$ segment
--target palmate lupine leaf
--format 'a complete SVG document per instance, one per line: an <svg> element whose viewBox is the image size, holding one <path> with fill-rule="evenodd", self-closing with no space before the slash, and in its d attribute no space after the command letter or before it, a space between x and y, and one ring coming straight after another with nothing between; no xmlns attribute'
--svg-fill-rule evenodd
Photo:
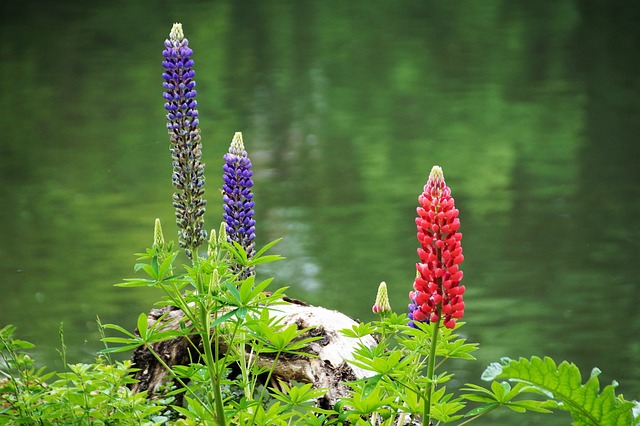
<svg viewBox="0 0 640 426"><path fill-rule="evenodd" d="M537 392L559 402L558 408L569 411L574 419L574 425L630 426L638 424L638 418L634 419L633 409L635 404L615 394L616 383L606 386L600 393L600 384L598 378L600 370L594 369L586 383L582 384L582 378L579 370L575 364L564 361L558 365L549 357L542 359L537 356L530 359L521 358L517 361L506 358L502 359L502 363L492 363L485 371L481 377L485 380L507 379L524 383L529 385L521 390L525 392Z"/></svg>

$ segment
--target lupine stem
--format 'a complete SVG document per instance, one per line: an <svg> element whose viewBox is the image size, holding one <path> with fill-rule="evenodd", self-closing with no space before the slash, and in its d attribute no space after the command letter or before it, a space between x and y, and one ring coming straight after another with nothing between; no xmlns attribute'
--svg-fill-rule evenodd
<svg viewBox="0 0 640 426"><path fill-rule="evenodd" d="M436 354L440 327L442 320L442 302L435 305L435 317L437 317L437 321L432 321L433 327L432 337L427 369L427 376L429 380L426 393L425 404L425 411L422 420L423 426L431 425L431 412L432 396L435 389L434 379ZM442 260L442 250L437 247L435 251L437 260L441 262ZM438 277L436 280L437 287L442 290L443 282L442 277Z"/></svg>
<svg viewBox="0 0 640 426"><path fill-rule="evenodd" d="M440 314L439 319L433 323L433 332L431 340L431 344L427 370L427 376L430 381L427 387L426 394L424 412L422 418L422 426L428 426L431 422L431 399L435 388L434 381L435 359L436 359L437 343L441 321Z"/></svg>
<svg viewBox="0 0 640 426"><path fill-rule="evenodd" d="M258 399L259 401L263 401L265 391L267 387L267 386L270 382L274 371L279 359L282 352L278 351L275 356L274 360L271 367L268 372L265 382L264 386L261 391ZM255 410L255 411L252 418L251 424L255 424L255 420L258 412L258 410Z"/></svg>
<svg viewBox="0 0 640 426"><path fill-rule="evenodd" d="M180 385L205 407L206 410L207 406L203 402L198 395L193 389L189 388L187 384L178 374L174 375L176 380L180 383ZM152 345L145 344L145 348L151 353L158 362L160 364L168 371L173 373L172 369L158 353L153 349Z"/></svg>
<svg viewBox="0 0 640 426"><path fill-rule="evenodd" d="M206 362L210 370L209 374L214 395L216 423L220 426L226 426L226 421L220 386L220 381L218 369L218 364L216 363L217 355L215 357L212 350L211 333L211 316L207 310L201 307L200 312L203 329L202 334L205 357ZM218 345L216 340L215 344L217 349Z"/></svg>

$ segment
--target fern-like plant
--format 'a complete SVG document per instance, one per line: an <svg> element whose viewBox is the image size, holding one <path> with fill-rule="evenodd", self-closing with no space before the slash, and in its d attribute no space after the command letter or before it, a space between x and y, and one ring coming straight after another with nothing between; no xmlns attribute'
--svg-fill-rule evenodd
<svg viewBox="0 0 640 426"><path fill-rule="evenodd" d="M574 425L597 426L620 426L639 425L639 403L625 400L622 395L615 395L616 382L606 386L601 391L599 379L600 369L593 369L588 380L583 385L581 373L575 364L564 361L557 365L553 359L533 357L531 359L521 358L517 360L503 358L500 363L491 363L482 375L483 380L492 381L491 391L475 385L467 385L467 390L475 393L462 396L469 400L486 403L478 411L490 410L500 405L505 405L517 411L533 408L537 409L554 408L570 412ZM526 393L542 395L547 401L543 405L530 405L528 401L514 401L514 398ZM512 388L506 383L499 383L495 380L507 380L518 384ZM510 389L508 393L503 392L505 385Z"/></svg>

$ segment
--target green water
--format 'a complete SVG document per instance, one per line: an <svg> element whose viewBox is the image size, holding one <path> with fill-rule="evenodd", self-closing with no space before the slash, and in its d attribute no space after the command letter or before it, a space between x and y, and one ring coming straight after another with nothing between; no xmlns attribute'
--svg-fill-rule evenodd
<svg viewBox="0 0 640 426"><path fill-rule="evenodd" d="M38 360L60 370L58 329L63 322L69 362L91 361L100 347L95 318L133 328L138 313L148 311L160 295L153 291L115 288L111 285L133 274L134 254L151 244L154 217L162 218L167 236L174 235L170 159L162 105L161 50L173 22L182 22L194 54L207 177L207 226L217 228L221 219L220 196L222 157L235 131L241 131L254 165L258 244L285 237L275 250L288 258L260 272L289 287L289 295L368 321L378 283L387 281L394 310L404 311L417 262L414 217L418 198L432 165L441 164L461 214L463 237L467 339L480 343L479 362L455 364L458 382L476 381L485 365L504 356L547 355L576 362L586 376L595 365L603 371L602 382L618 381L627 399L640 398L640 166L639 4L616 1L421 1L274 1L108 2L102 5L66 1L0 5L0 107L0 185L3 202L0 214L0 323L18 325L18 336L38 344ZM509 424L551 424L548 417L503 418Z"/></svg>

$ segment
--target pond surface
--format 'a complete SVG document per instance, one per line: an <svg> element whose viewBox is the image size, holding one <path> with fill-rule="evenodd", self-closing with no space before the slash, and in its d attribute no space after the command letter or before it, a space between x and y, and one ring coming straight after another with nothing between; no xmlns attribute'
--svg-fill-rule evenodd
<svg viewBox="0 0 640 426"><path fill-rule="evenodd" d="M222 158L235 131L241 131L254 167L258 245L284 236L274 250L288 258L260 271L296 297L367 321L379 281L388 282L392 306L399 312L405 310L417 262L414 217L418 199L433 164L441 165L459 208L463 234L466 338L480 343L479 362L454 364L458 382L479 382L484 366L503 357L546 355L575 362L586 376L599 366L603 384L615 379L627 399L640 399L640 108L639 3L586 1L529 2L520 1L274 2L107 2L102 5L65 1L26 7L6 2L1 7L0 76L1 98L0 186L4 202L0 215L0 324L18 325L18 336L36 343L39 362L61 370L59 329L62 322L69 362L91 361L101 347L95 319L132 328L139 312L147 312L161 296L156 292L112 287L123 278L133 276L134 255L151 244L154 218L162 218L166 236L175 235L170 158L162 104L161 51L173 22L182 22L194 54L207 180L207 228L218 228L221 218L220 195ZM506 416L485 424L552 424L548 417Z"/></svg>

